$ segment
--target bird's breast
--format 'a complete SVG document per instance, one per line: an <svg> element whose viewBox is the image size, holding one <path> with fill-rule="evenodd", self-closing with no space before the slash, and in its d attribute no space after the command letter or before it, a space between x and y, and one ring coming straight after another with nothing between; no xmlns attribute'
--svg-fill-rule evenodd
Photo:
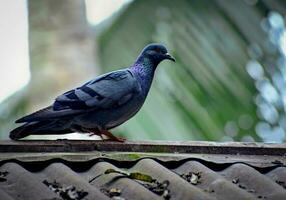
<svg viewBox="0 0 286 200"><path fill-rule="evenodd" d="M129 102L117 108L110 113L105 125L106 128L109 129L113 128L123 123L132 117L139 111L143 104L145 100L145 97L141 95L137 95Z"/></svg>

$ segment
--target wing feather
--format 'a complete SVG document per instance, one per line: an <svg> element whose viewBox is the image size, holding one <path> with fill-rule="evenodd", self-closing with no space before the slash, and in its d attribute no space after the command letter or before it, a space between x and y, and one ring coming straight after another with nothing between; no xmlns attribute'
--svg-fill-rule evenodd
<svg viewBox="0 0 286 200"><path fill-rule="evenodd" d="M140 90L140 86L129 70L120 70L103 75L95 79L88 82L82 86L75 89L69 91L57 97L53 105L38 111L22 118L16 121L17 123L46 120L53 118L60 118L64 117L77 115L88 111L102 109L107 109L122 105L126 103L133 98L134 94Z"/></svg>
<svg viewBox="0 0 286 200"><path fill-rule="evenodd" d="M45 120L50 119L60 118L74 115L82 113L82 111L80 110L73 110L69 109L57 111L54 110L52 106L50 106L35 112L29 115L23 117L17 120L16 119L16 123L30 122L37 121Z"/></svg>
<svg viewBox="0 0 286 200"><path fill-rule="evenodd" d="M131 99L134 91L138 90L138 83L129 70L119 70L103 75L98 78L87 83L80 87L63 94L57 97L54 105L54 109L57 110L67 109L67 108L76 110L79 109L88 109L93 108L102 109L109 108L113 106L118 104L118 102L122 101L121 98L124 97L126 102Z"/></svg>

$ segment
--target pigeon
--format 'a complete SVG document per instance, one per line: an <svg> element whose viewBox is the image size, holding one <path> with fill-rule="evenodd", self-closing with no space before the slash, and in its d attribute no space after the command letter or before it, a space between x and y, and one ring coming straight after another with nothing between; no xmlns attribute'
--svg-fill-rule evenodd
<svg viewBox="0 0 286 200"><path fill-rule="evenodd" d="M9 133L12 140L18 140L30 135L59 134L64 134L76 132L81 133L90 133L90 135L97 135L101 137L104 135L113 141L124 142L125 139L114 136L109 130L118 126L125 122L135 115L141 108L149 92L156 68L160 62L167 59L175 62L175 60L168 52L163 44L153 43L146 46L139 55L134 64L127 68L114 71L101 75L77 88L73 89L62 94L57 97L52 105L16 120L16 123L25 123Z"/></svg>

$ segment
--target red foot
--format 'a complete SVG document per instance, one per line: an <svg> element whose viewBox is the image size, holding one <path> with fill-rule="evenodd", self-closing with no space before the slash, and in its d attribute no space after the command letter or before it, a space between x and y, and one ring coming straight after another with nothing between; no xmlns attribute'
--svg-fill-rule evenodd
<svg viewBox="0 0 286 200"><path fill-rule="evenodd" d="M113 134L106 130L102 130L101 133L102 134L107 136L108 138L109 136L109 140L114 141L120 142L124 142L127 140L125 138L117 137L113 135Z"/></svg>
<svg viewBox="0 0 286 200"><path fill-rule="evenodd" d="M109 139L112 141L122 142L122 143L126 141L126 138L118 137L115 138L117 139Z"/></svg>
<svg viewBox="0 0 286 200"><path fill-rule="evenodd" d="M98 133L98 130L90 130L89 137L91 137L95 135L102 137L100 138L103 139L102 135L99 131Z"/></svg>

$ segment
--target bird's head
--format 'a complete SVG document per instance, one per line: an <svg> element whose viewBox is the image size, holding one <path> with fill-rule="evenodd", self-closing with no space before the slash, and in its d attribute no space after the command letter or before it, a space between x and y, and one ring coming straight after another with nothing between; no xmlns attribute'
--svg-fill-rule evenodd
<svg viewBox="0 0 286 200"><path fill-rule="evenodd" d="M166 59L175 62L175 60L168 52L165 46L161 44L153 43L146 46L141 53L140 57L147 58L156 65L157 65L162 61Z"/></svg>

